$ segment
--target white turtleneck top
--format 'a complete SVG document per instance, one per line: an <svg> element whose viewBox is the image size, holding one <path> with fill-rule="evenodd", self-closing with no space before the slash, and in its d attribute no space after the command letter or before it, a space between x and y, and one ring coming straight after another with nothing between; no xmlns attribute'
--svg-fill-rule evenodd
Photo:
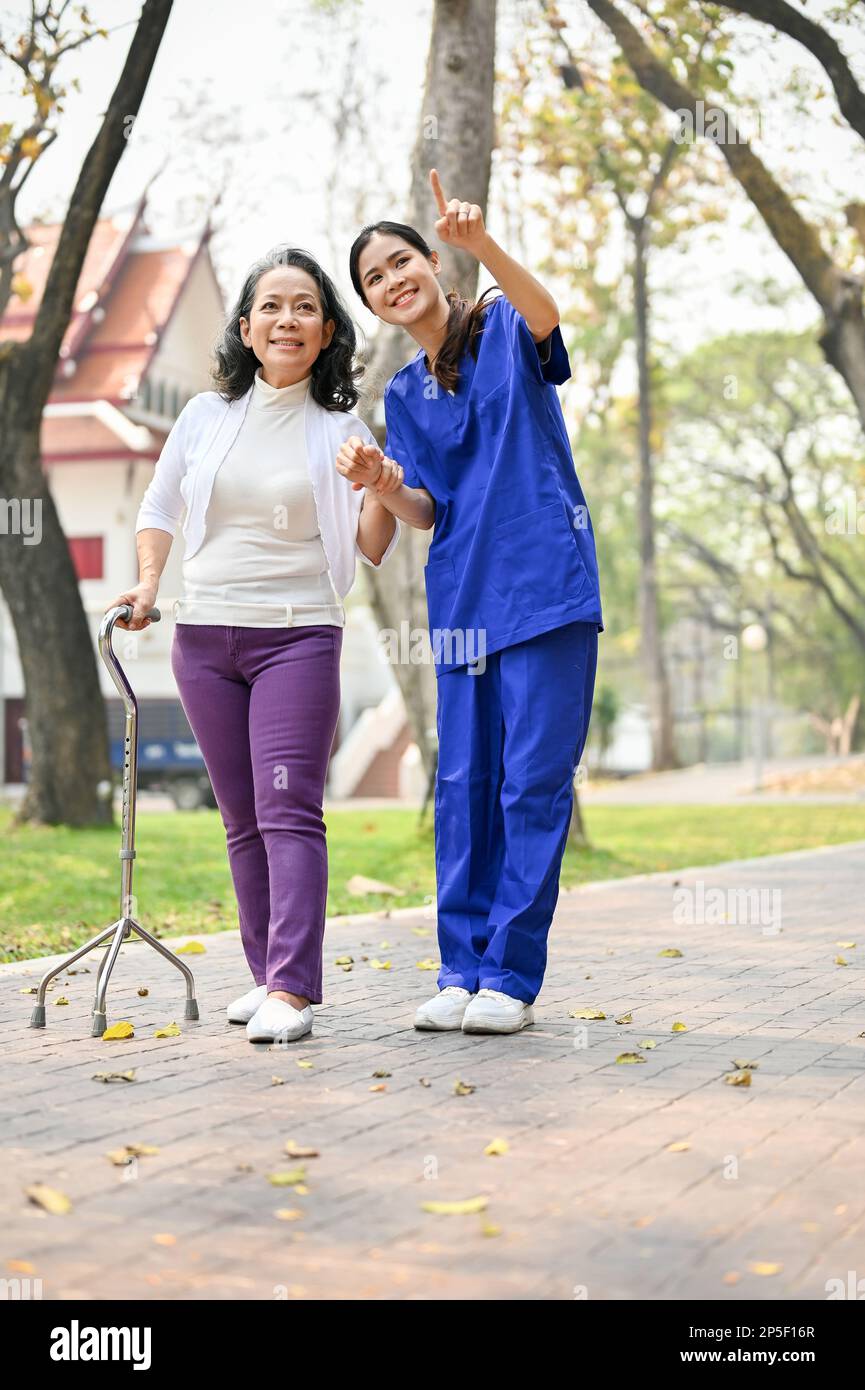
<svg viewBox="0 0 865 1390"><path fill-rule="evenodd" d="M331 582L320 532L307 459L304 413L311 378L278 389L262 380L259 367L253 382L253 395L238 435L215 475L205 520L205 537L199 549L183 563L184 598L176 603L176 622L271 627L318 624L344 625L344 610Z"/></svg>

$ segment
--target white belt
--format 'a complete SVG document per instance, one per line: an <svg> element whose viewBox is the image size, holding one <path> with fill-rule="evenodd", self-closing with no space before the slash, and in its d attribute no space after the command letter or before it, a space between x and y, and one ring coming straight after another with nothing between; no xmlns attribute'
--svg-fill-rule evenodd
<svg viewBox="0 0 865 1390"><path fill-rule="evenodd" d="M255 625L292 626L296 615L312 613L321 614L321 623L340 622L344 616L344 609L333 605L309 604L262 604L176 599L173 605L173 618L182 621L181 614L195 611L202 622L212 617L213 622L241 626L252 620Z"/></svg>

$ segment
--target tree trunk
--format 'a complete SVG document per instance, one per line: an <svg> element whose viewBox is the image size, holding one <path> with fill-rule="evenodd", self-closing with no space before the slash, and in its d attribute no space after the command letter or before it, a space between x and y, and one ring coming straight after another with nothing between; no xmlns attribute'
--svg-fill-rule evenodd
<svg viewBox="0 0 865 1390"><path fill-rule="evenodd" d="M100 787L110 775L106 710L99 683L96 656L68 546L40 463L40 419L52 386L58 356L90 238L109 184L126 146L130 120L139 109L171 10L171 0L146 0L124 67L98 132L82 166L52 263L30 340L0 345L0 496L41 505L41 536L37 544L27 544L24 535L4 534L0 540L0 585L11 613L23 671L32 758L28 790L15 819L82 825L112 821L112 802Z"/></svg>
<svg viewBox="0 0 865 1390"><path fill-rule="evenodd" d="M649 337L646 262L647 221L642 219L628 219L634 240L634 289L636 320L636 344L638 365L640 482L639 487L639 524L640 552L639 603L642 657L647 682L652 748L652 766L655 771L676 767L669 686L662 643L657 579L653 501L654 483L651 441L651 385L648 356Z"/></svg>
<svg viewBox="0 0 865 1390"><path fill-rule="evenodd" d="M590 848L583 818L578 788L575 783L573 790L572 812L568 834L568 843L579 848Z"/></svg>
<svg viewBox="0 0 865 1390"><path fill-rule="evenodd" d="M428 179L429 168L437 168L446 194L478 204L486 211L494 132L495 0L436 0L423 97L412 161L411 191L406 221L420 231L442 259L441 285L445 291L455 285L466 298L475 296L479 264L474 258L439 242L433 227L438 215ZM393 559L381 573L369 566L364 570L370 585L373 611L380 628L398 632L407 621L410 633L427 630L427 611L423 573L432 533L402 526L402 538ZM394 669L428 779L435 774L436 670L431 662L399 662ZM372 409L391 376L414 354L415 346L402 331L380 324L366 374L375 394L366 394L360 411L373 427Z"/></svg>
<svg viewBox="0 0 865 1390"><path fill-rule="evenodd" d="M857 694L851 698L846 711L842 718L842 731L839 746L839 753L843 756L849 756L852 749L861 702L861 697Z"/></svg>
<svg viewBox="0 0 865 1390"><path fill-rule="evenodd" d="M93 642L82 603L73 562L30 430L12 430L4 428L5 477L8 496L32 500L39 527L34 534L40 537L38 544L26 544L21 537L4 536L0 545L0 580L15 628L26 693L26 712L32 759L28 791L15 819L74 825L111 822L113 802L107 792L110 770L105 709L98 678ZM9 367L0 373L0 417L8 422L17 398L27 391L29 383Z"/></svg>

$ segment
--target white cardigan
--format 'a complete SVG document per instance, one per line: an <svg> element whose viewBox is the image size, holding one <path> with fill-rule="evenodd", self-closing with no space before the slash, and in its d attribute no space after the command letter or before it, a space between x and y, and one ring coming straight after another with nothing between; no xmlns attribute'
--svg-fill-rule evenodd
<svg viewBox="0 0 865 1390"><path fill-rule="evenodd" d="M206 513L214 477L240 429L253 392L252 384L243 396L228 403L215 391L202 392L187 401L168 435L138 510L135 531L153 527L175 534L184 505L188 509L182 532L186 539L186 558L195 554L204 539ZM354 583L357 554L367 564L374 565L357 544L357 530L365 489L356 490L334 467L339 446L353 434L368 443L376 443L373 434L359 417L347 412L326 410L315 401L310 390L304 409L308 464L322 541L334 586L341 600ZM394 534L381 560L388 559L398 542L401 528L396 520Z"/></svg>

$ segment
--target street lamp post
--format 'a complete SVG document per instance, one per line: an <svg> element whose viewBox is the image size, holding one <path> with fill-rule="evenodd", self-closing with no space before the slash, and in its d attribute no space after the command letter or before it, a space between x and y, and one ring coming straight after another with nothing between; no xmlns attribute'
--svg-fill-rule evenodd
<svg viewBox="0 0 865 1390"><path fill-rule="evenodd" d="M754 768L754 791L762 791L763 761L764 754L763 743L763 713L760 698L760 680L755 678L752 689L752 709ZM744 628L741 635L743 645L748 651L758 654L767 648L768 637L765 627L759 623L751 623Z"/></svg>

